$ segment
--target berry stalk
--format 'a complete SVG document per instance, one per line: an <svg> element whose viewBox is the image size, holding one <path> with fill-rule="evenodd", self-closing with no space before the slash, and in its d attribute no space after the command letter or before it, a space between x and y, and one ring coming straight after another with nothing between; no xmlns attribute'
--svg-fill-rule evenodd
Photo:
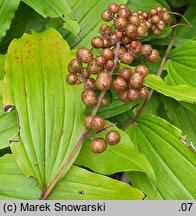
<svg viewBox="0 0 196 216"><path fill-rule="evenodd" d="M60 170L55 177L51 184L47 187L45 189L42 194L40 198L40 200L45 200L63 174L66 169L72 160L79 149L86 138L87 132L88 134L89 129L85 128L81 136L77 142L68 158L65 162ZM106 92L107 91L102 91L100 95L99 96L96 106L95 105L92 111L91 115L94 116L96 115L99 108ZM118 61L119 56L120 42L117 42L116 47L116 54L114 60L114 67L109 71L112 76L113 73L115 68Z"/></svg>

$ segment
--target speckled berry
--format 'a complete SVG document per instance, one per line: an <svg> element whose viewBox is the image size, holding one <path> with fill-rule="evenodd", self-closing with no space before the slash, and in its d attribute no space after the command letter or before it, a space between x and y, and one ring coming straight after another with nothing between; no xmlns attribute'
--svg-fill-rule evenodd
<svg viewBox="0 0 196 216"><path fill-rule="evenodd" d="M77 80L78 80L78 78L76 74L74 73L69 73L66 79L67 83L70 85L75 85Z"/></svg>
<svg viewBox="0 0 196 216"><path fill-rule="evenodd" d="M87 129L91 129L91 125L92 119L95 117L92 115L87 115L89 116L85 116L83 123L84 125Z"/></svg>
<svg viewBox="0 0 196 216"><path fill-rule="evenodd" d="M91 122L91 126L92 130L96 132L100 131L104 128L105 124L105 121L103 117L99 116L95 116L92 120Z"/></svg>
<svg viewBox="0 0 196 216"><path fill-rule="evenodd" d="M93 57L92 52L88 49L84 47L78 49L76 55L77 53L77 57L84 63L87 63L91 61Z"/></svg>
<svg viewBox="0 0 196 216"><path fill-rule="evenodd" d="M106 142L111 145L115 145L119 143L121 138L120 134L116 130L113 130L109 131L106 135Z"/></svg>
<svg viewBox="0 0 196 216"><path fill-rule="evenodd" d="M97 154L97 153L101 153L105 151L107 147L107 145L106 141L102 138L96 138L92 140L90 144L90 147L91 151Z"/></svg>
<svg viewBox="0 0 196 216"><path fill-rule="evenodd" d="M118 77L116 78L115 78L112 84L112 88L115 90L119 91L120 90L124 90L126 87L126 82L122 77Z"/></svg>
<svg viewBox="0 0 196 216"><path fill-rule="evenodd" d="M83 101L86 106L92 106L96 104L97 102L97 97L94 91L95 90L89 89L85 89L82 94L81 97Z"/></svg>
<svg viewBox="0 0 196 216"><path fill-rule="evenodd" d="M109 72L103 71L97 75L96 82L96 86L99 90L104 91L109 89L112 83L112 76Z"/></svg>

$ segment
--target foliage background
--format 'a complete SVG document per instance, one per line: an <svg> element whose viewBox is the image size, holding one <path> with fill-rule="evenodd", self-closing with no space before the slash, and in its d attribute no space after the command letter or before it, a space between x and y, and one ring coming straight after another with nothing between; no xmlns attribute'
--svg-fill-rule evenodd
<svg viewBox="0 0 196 216"><path fill-rule="evenodd" d="M44 0L37 3L31 0L0 0L0 116L0 199L39 199L45 187L50 184L72 151L83 130L82 120L84 115L90 111L82 105L80 98L82 88L69 86L65 82L67 71L67 65L75 54L75 49L84 46L90 48L90 39L98 34L99 25L101 24L100 13L112 2L129 5L132 11L139 9L147 10L160 5L184 15L192 25L191 29L187 27L187 22L180 16L175 16L179 24L184 22L185 26L178 26L172 50L165 65L161 78L156 75L160 64L161 57L158 63L152 64L141 58L134 62L133 66L142 63L148 66L151 74L145 79L145 85L155 90L149 103L145 108L144 114L137 119L137 124L132 124L124 131L120 129L132 118L141 107L143 102L124 104L117 100L117 97L113 91L107 92L113 102L107 107L99 109L99 114L108 120L108 125L112 122L117 123L117 128L122 138L119 145L107 149L103 154L95 155L89 149L90 140L86 140L79 151L69 163L62 177L47 198L50 199L195 199L196 183L196 161L195 156L196 134L195 124L196 120L196 75L196 44L195 40L196 30L195 13L196 5L194 1L182 0L178 1L152 0L147 1L137 0L119 0L115 1L105 0L96 1L72 0ZM159 50L162 58L172 35L172 29L169 25L160 37L151 35L144 40ZM4 108L10 112L4 114Z"/></svg>

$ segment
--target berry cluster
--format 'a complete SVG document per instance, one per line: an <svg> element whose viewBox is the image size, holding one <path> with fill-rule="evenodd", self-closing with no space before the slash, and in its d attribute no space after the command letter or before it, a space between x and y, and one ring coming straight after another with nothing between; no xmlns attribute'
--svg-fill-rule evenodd
<svg viewBox="0 0 196 216"><path fill-rule="evenodd" d="M146 57L147 61L154 62L158 60L160 53L149 44L142 44L139 40L147 36L150 31L156 35L160 35L169 20L170 16L166 9L159 7L152 9L149 13L139 10L132 12L127 5L121 4L111 3L106 10L103 11L101 15L102 20L106 22L113 21L113 28L106 24L102 24L99 29L100 36L94 37L91 41L92 47L100 51L97 56L93 56L93 53L88 49L84 47L78 49L76 54L77 58L74 59L69 63L68 68L69 73L67 77L67 82L71 85L83 83L84 88L81 97L86 106L93 106L97 104L98 100L98 95L101 91L105 91L112 89L116 91L120 100L126 103L130 101L135 101L138 99L146 99L149 94L149 89L143 86L144 78L148 75L149 71L145 65L140 64L136 67L134 73L129 66L122 67L122 64L130 65L137 57L142 56ZM94 139L91 143L91 150L97 153L102 152L106 149L107 143L112 144L117 144L120 140L119 132L113 131L107 133L106 140L99 138ZM105 123L104 119L99 116L90 115L85 117L84 124L87 129L91 129L96 132L102 131L104 129ZM105 106L109 104L110 100L107 96L103 96L100 105ZM115 138L115 141L109 140Z"/></svg>
<svg viewBox="0 0 196 216"><path fill-rule="evenodd" d="M113 145L118 144L121 138L120 135L117 131L113 130L112 130L108 132L107 131L105 139L101 138L97 138L93 139L90 145L91 146L91 150L95 153L102 153L107 148L107 144ZM96 133L104 130L105 125L105 121L103 117L99 116L98 116L89 115L84 118L84 125L87 129L91 129Z"/></svg>

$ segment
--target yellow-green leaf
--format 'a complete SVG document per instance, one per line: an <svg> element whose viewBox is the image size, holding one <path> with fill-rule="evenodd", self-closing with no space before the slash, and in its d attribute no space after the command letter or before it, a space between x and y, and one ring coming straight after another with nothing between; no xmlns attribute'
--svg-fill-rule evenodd
<svg viewBox="0 0 196 216"><path fill-rule="evenodd" d="M32 176L38 181L38 185L41 189L51 183L51 182L65 161L69 156L83 129L82 121L83 117L84 107L80 98L81 92L81 87L70 86L66 83L67 65L73 57L71 53L68 45L57 31L53 29L49 29L41 33L24 34L22 38L13 40L9 47L6 59L5 68L6 73L4 79L4 91L3 98L5 107L9 105L15 106L18 113L20 128L20 143L12 143L12 150L20 167L26 176ZM73 162L71 161L64 174L68 171Z"/></svg>

